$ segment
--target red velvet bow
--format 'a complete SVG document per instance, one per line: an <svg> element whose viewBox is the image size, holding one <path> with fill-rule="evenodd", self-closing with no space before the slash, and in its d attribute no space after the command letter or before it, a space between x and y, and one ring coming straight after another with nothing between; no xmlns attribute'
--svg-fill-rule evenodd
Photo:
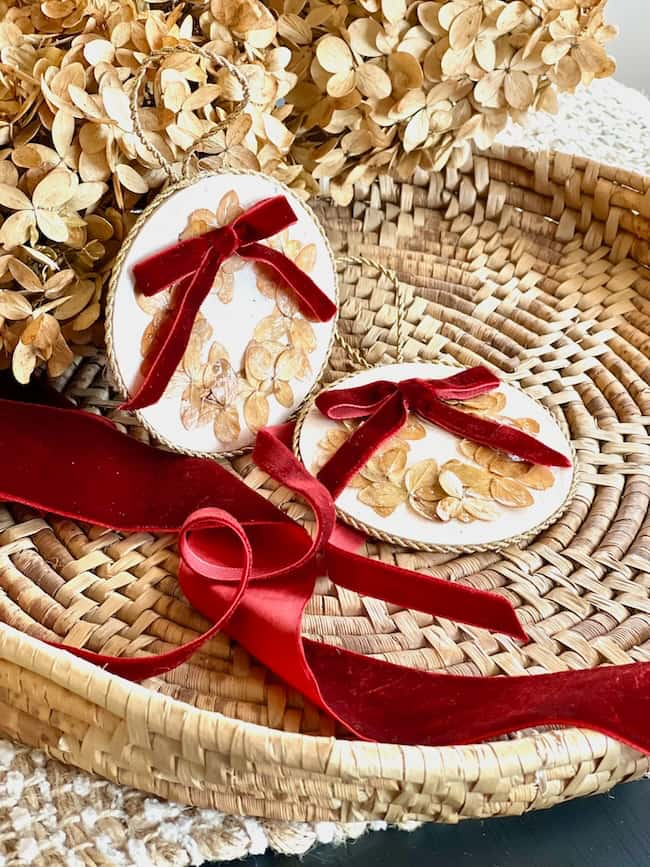
<svg viewBox="0 0 650 867"><path fill-rule="evenodd" d="M431 745L473 742L529 726L562 723L589 726L650 752L650 663L530 676L481 678L418 671L302 638L303 609L313 592L316 578L326 572L339 585L407 607L524 637L513 610L503 598L364 558L350 550L351 536L335 528L333 498L268 430L259 434L254 456L258 465L306 499L315 513L317 528L313 537L216 462L156 450L118 432L108 421L82 412L0 400L0 453L8 457L0 474L0 498L87 522L128 531L179 531L180 583L189 601L215 625L190 643L158 656L111 657L76 648L63 648L135 681L167 671L186 659L222 626L255 656L360 738Z"/></svg>
<svg viewBox="0 0 650 867"><path fill-rule="evenodd" d="M433 379L412 378L400 382L380 381L352 388L334 388L320 394L316 400L317 407L327 417L335 420L368 417L320 470L318 478L336 498L355 474L361 469L384 442L399 431L407 421L409 411L453 434L511 454L532 463L550 466L571 467L571 462L567 457L518 429L456 409L445 401L470 399L494 390L502 383L486 367L478 366L445 378Z"/></svg>
<svg viewBox="0 0 650 867"><path fill-rule="evenodd" d="M143 408L158 401L182 359L201 305L212 288L218 271L224 261L234 255L263 263L274 271L283 284L292 289L299 308L307 318L323 322L330 320L336 314L336 305L314 282L307 274L281 252L259 242L280 232L296 221L296 216L285 196L275 196L261 201L244 212L230 224L173 245L136 264L133 269L136 286L145 296L151 296L177 283L175 306L151 349L148 370L135 392L122 408L131 410Z"/></svg>

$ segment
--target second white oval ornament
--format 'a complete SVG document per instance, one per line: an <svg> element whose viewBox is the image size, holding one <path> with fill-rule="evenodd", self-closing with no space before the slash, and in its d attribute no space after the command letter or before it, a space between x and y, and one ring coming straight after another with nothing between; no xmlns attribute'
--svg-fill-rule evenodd
<svg viewBox="0 0 650 867"><path fill-rule="evenodd" d="M371 536L414 549L464 551L501 548L530 538L559 517L569 504L575 486L576 468L572 447L560 425L546 408L517 387L499 382L486 368L460 369L443 364L398 363L354 373L321 392L303 410L296 425L294 448L301 460L332 491L340 518ZM355 459L349 444L356 431L360 450L385 436L392 423L394 433L383 440L368 459L356 461L356 470L347 481L342 477ZM539 464L513 455L518 449L522 454L539 455ZM479 444L472 436L485 438L494 437L495 447ZM443 427L459 422L459 434Z"/></svg>
<svg viewBox="0 0 650 867"><path fill-rule="evenodd" d="M251 446L260 427L281 423L291 416L310 394L328 358L334 333L337 292L335 265L329 243L312 211L286 186L258 172L204 174L170 188L144 211L127 239L111 278L107 317L107 341L112 369L131 407L154 436L169 446L195 454L228 454Z"/></svg>

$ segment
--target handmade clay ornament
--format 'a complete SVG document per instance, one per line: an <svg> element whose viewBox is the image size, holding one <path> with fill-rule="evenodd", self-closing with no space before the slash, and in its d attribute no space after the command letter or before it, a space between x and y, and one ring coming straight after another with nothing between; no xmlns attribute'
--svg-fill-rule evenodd
<svg viewBox="0 0 650 867"><path fill-rule="evenodd" d="M296 427L294 447L301 460L333 492L340 518L374 537L422 550L473 550L506 546L535 534L560 516L571 498L576 471L570 443L552 413L518 387L498 382L485 368L477 368L475 373L442 364L409 363L390 365L353 374L317 396L302 411ZM377 411L375 430L383 432L395 421L395 431L346 482L340 472L349 465L351 436ZM357 436L361 449L374 437L368 424ZM503 448L492 448L471 438L498 439ZM450 433L449 426L458 426L458 433ZM339 450L347 443L347 456ZM398 422L403 411L405 423Z"/></svg>
<svg viewBox="0 0 650 867"><path fill-rule="evenodd" d="M256 172L204 174L171 187L144 211L126 241L110 282L107 318L107 341L112 370L126 398L125 408L134 410L151 433L164 443L182 451L199 454L230 454L251 445L259 428L287 421L311 392L327 360L334 332L337 292L334 261L327 239L311 210L285 185Z"/></svg>

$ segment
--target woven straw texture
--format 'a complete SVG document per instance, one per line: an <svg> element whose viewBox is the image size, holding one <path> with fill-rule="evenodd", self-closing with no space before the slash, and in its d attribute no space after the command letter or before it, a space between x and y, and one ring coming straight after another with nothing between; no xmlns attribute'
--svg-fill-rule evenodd
<svg viewBox="0 0 650 867"><path fill-rule="evenodd" d="M650 566L647 507L650 492L647 363L650 316L650 180L574 157L539 155L496 148L463 170L432 178L419 186L384 182L362 192L349 210L320 205L331 240L342 251L369 256L397 269L408 295L407 358L453 358L465 364L484 359L539 397L567 421L582 462L581 486L571 509L561 522L524 548L462 557L411 553L371 544L368 553L508 595L533 639L526 647L321 585L304 621L307 635L424 669L487 675L538 672L648 659ZM170 538L130 537L34 515L12 506L0 517L0 617L13 627L0 636L0 728L9 737L40 748L67 763L178 800L271 818L332 821L438 819L517 813L601 790L646 772L649 760L601 735L571 729L532 733L490 744L439 750L368 745L309 735L332 735L329 722L261 670L244 652L221 637L194 663L142 687L133 687L46 648L23 635L54 637L105 652L155 652L189 638L204 623L184 605L174 582L175 556ZM342 274L342 328L377 362L394 354L394 297L372 272L349 267ZM145 434L117 411L99 359L82 363L61 386L83 406L107 413L139 437ZM235 470L298 518L303 511L243 457L235 460ZM342 372L346 359L335 353L332 369Z"/></svg>
<svg viewBox="0 0 650 867"><path fill-rule="evenodd" d="M0 805L2 809L0 845L0 864L4 867L108 867L190 867L198 867L207 860L228 861L265 852L269 848L279 853L302 854L317 844L336 844L358 837L368 830L386 829L384 822L335 824L331 822L308 823L275 821L227 815L215 810L194 808L146 796L136 790L76 771L46 757L44 753L0 740Z"/></svg>

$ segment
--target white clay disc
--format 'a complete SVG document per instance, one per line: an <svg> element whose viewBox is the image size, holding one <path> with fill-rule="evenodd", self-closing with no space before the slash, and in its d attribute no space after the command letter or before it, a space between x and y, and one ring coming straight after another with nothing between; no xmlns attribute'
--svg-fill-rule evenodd
<svg viewBox="0 0 650 867"><path fill-rule="evenodd" d="M159 402L137 412L140 419L151 432L169 446L195 453L229 453L252 445L258 426L283 423L297 410L314 387L327 360L335 326L335 318L325 323L306 321L288 294L253 262L232 256L221 268L211 292L205 300L196 321L189 350ZM335 303L337 298L335 264L324 232L310 209L284 185L259 173L220 173L200 176L192 182L178 185L140 218L126 242L123 257L112 277L107 320L111 365L122 391L131 395L141 375L145 350L169 301L168 291L147 299L135 290L132 268L136 263L192 234L199 234L230 222L243 211L266 197L285 195L297 217L297 223L266 241L296 262Z"/></svg>
<svg viewBox="0 0 650 867"><path fill-rule="evenodd" d="M472 549L485 546L501 547L541 531L566 508L572 492L575 468L535 468L488 449L473 454L473 445L411 414L407 431L402 431L373 458L356 478L337 498L339 517L373 536L423 550ZM502 384L492 397L480 401L475 413L490 414L506 423L523 419L528 433L573 460L571 446L559 424L544 406L515 386ZM339 444L345 430L343 423L326 418L311 400L301 414L296 431L295 449L306 467L315 474ZM414 377L441 378L455 374L460 369L441 364L405 363L365 370L339 381L333 388L349 388L380 380L399 381Z"/></svg>

